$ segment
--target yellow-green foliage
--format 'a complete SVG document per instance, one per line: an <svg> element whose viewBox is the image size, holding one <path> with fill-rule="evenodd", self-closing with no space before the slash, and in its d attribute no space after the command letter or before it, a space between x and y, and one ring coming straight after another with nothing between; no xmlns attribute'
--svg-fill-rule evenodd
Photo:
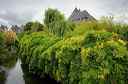
<svg viewBox="0 0 128 84"><path fill-rule="evenodd" d="M117 25L113 24L111 25L108 23L89 22L85 23L84 22L82 23L76 25L78 26L74 29L75 30L68 35L67 35L63 38L56 37L45 32L31 33L33 34L24 35L19 42L19 54L23 63L28 65L29 71L29 72L36 73L41 76L44 74L48 74L54 78L54 79L59 80L64 84L127 84L128 82L128 60L127 37L127 32L125 36L124 37L124 32L118 33L116 30L115 32ZM117 30L122 31L118 29L117 29ZM121 27L122 28L125 26Z"/></svg>
<svg viewBox="0 0 128 84"><path fill-rule="evenodd" d="M4 45L4 35L1 31L0 33L0 47L1 49Z"/></svg>
<svg viewBox="0 0 128 84"><path fill-rule="evenodd" d="M4 36L5 40L5 44L7 45L10 45L14 43L16 38L16 33L12 31L8 31L4 33L5 37Z"/></svg>
<svg viewBox="0 0 128 84"><path fill-rule="evenodd" d="M12 65L13 67L16 61L16 56L10 52L8 50L6 46L5 48L6 43L5 45L5 33L1 32L0 35L0 66L3 66L7 68L12 68ZM10 35L9 37L11 37ZM0 75L1 77L1 73ZM8 39L9 39L9 38L8 37Z"/></svg>
<svg viewBox="0 0 128 84"><path fill-rule="evenodd" d="M36 57L36 54L39 54L35 52L37 51L35 50L39 51L37 50L42 50L40 52L46 49L56 42L58 39L59 38L55 38L55 37L48 34L44 32L41 32L37 33L33 33L29 35L24 35L24 37L20 40L19 44L18 48L19 46L19 52L23 53L21 55L21 56L28 55L27 59L26 57L24 58L23 56L24 59L28 60L29 63L29 58L32 58L28 56L34 55L33 56L35 55Z"/></svg>

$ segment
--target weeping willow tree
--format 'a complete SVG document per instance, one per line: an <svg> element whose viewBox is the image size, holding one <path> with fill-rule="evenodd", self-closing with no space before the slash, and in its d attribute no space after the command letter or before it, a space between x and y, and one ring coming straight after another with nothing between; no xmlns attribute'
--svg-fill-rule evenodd
<svg viewBox="0 0 128 84"><path fill-rule="evenodd" d="M57 36L62 37L66 36L64 35L66 34L73 29L71 27L72 24L69 24L69 22L65 20L64 15L60 13L57 9L51 9L50 7L47 11L46 9L44 22L47 27L48 27L48 31L52 33Z"/></svg>

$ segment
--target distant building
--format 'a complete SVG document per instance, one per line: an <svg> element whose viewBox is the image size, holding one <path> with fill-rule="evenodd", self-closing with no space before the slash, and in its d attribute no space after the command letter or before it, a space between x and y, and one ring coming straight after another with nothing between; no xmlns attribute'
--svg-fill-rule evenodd
<svg viewBox="0 0 128 84"><path fill-rule="evenodd" d="M95 20L95 21L97 20L86 11L87 10L82 11L79 9L75 8L73 12L69 18L70 21L74 21L74 22L78 21L82 21Z"/></svg>
<svg viewBox="0 0 128 84"><path fill-rule="evenodd" d="M11 30L17 33L19 33L23 30L22 29L21 27L16 25L12 25L11 28Z"/></svg>
<svg viewBox="0 0 128 84"><path fill-rule="evenodd" d="M0 32L12 31L18 33L22 32L22 28L23 29L21 26L13 25L8 26L2 25L0 25Z"/></svg>
<svg viewBox="0 0 128 84"><path fill-rule="evenodd" d="M0 25L0 32L2 32L7 31L8 27L4 25Z"/></svg>

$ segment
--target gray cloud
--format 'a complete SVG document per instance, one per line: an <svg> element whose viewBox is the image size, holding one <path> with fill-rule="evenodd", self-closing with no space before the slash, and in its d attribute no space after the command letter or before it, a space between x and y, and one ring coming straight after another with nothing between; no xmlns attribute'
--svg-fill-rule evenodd
<svg viewBox="0 0 128 84"><path fill-rule="evenodd" d="M21 24L32 19L33 15L34 15L31 11L27 11L22 13L17 13L12 11L4 10L3 13L1 11L0 15L0 19L2 19L8 23L9 24Z"/></svg>
<svg viewBox="0 0 128 84"><path fill-rule="evenodd" d="M126 0L0 0L0 25L1 23L10 24L22 24L26 22L34 19L41 20L43 18L42 13L44 13L45 10L50 7L59 9L61 11L68 17L70 15L74 8L75 7L81 8L83 10L85 9L95 17L106 16L108 15L121 16L119 15L124 16L122 15L128 16L127 10L128 6L128 1Z"/></svg>

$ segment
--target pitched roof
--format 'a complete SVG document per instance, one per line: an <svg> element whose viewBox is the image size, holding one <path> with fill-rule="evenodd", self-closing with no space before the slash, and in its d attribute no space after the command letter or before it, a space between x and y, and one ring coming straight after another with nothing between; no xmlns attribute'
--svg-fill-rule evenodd
<svg viewBox="0 0 128 84"><path fill-rule="evenodd" d="M74 21L88 20L96 20L94 17L89 14L86 10L82 11L80 11L80 9L75 8L73 12L69 18L69 20Z"/></svg>

